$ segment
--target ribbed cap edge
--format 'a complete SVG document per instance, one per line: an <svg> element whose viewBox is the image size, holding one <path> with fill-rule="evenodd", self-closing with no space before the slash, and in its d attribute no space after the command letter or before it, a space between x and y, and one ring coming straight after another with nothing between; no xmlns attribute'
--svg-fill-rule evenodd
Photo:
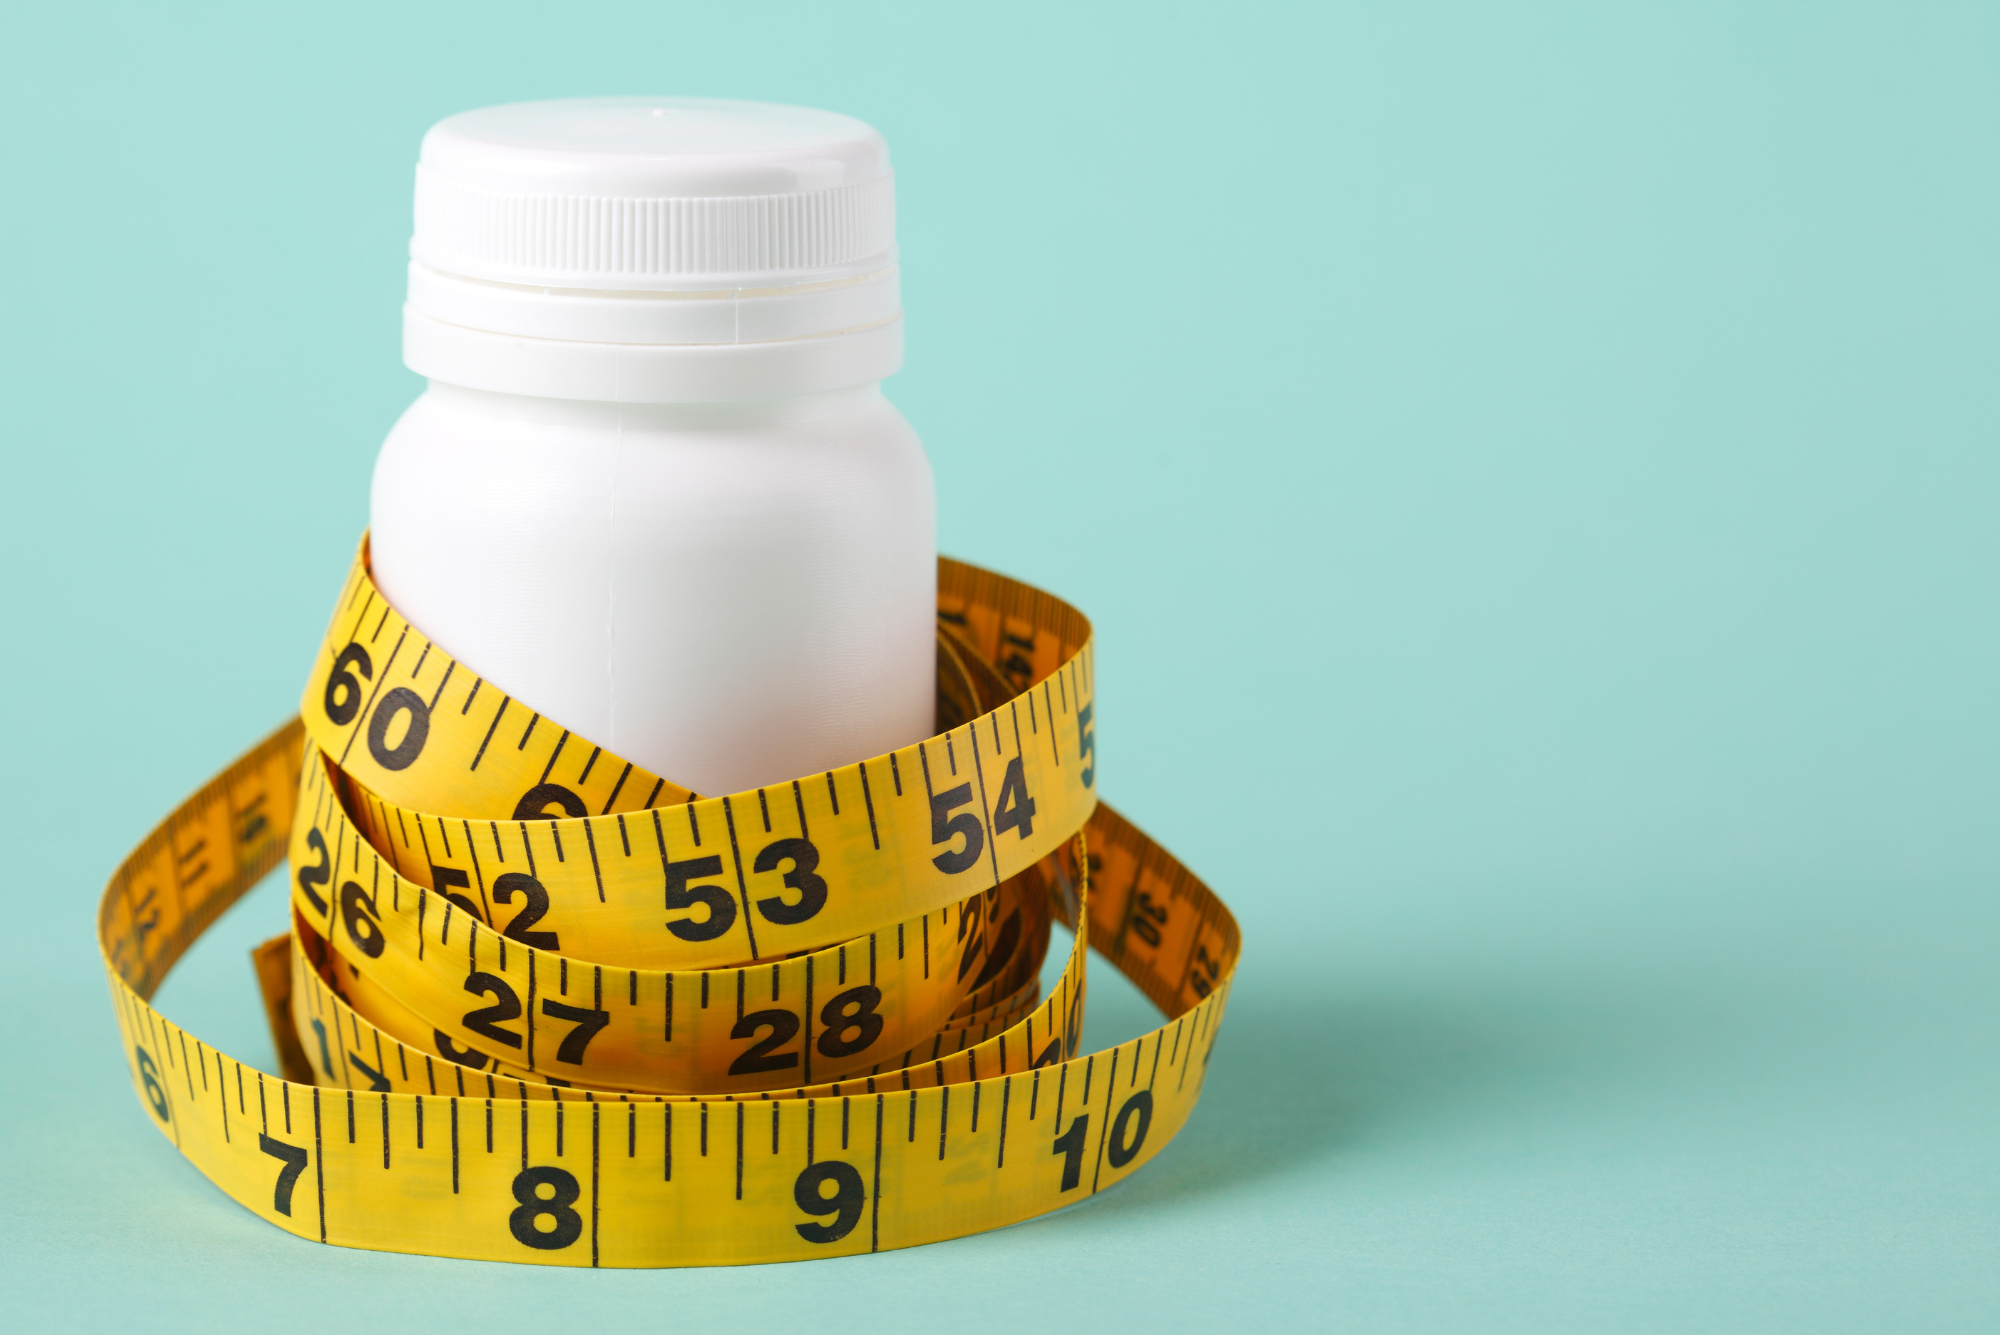
<svg viewBox="0 0 2000 1335"><path fill-rule="evenodd" d="M534 286L662 289L677 286L757 286L822 281L875 267L894 259L894 176L814 192L698 198L627 198L497 192L450 179L420 165L417 171L412 259L432 269L475 278Z"/></svg>

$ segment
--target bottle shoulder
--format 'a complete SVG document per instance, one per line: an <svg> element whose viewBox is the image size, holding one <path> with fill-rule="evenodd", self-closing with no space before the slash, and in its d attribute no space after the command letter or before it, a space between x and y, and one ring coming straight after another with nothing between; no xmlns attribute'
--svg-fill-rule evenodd
<svg viewBox="0 0 2000 1335"><path fill-rule="evenodd" d="M553 441L614 437L666 442L679 438L733 438L807 442L824 439L877 437L900 443L916 443L915 431L877 384L821 393L702 403L615 403L552 399L468 389L433 381L392 426L388 438L474 435Z"/></svg>
<svg viewBox="0 0 2000 1335"><path fill-rule="evenodd" d="M651 499L669 507L726 497L732 508L796 508L820 494L827 503L877 512L913 509L927 521L934 507L930 464L915 430L881 393L804 396L810 402L703 405L557 404L433 389L411 405L389 432L376 462L373 495L379 523L382 508L420 495L460 509L538 510L615 491L626 505L643 506Z"/></svg>

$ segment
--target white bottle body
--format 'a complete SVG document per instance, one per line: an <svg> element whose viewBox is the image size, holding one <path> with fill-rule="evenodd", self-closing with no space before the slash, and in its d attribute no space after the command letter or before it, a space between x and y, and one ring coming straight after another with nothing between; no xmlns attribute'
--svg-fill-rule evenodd
<svg viewBox="0 0 2000 1335"><path fill-rule="evenodd" d="M935 493L928 461L913 431L873 383L834 391L708 403L602 403L490 393L434 382L393 428L377 460L371 497L372 571L385 596L413 625L494 686L574 734L705 795L740 791L838 767L913 742L933 731L935 655Z"/></svg>

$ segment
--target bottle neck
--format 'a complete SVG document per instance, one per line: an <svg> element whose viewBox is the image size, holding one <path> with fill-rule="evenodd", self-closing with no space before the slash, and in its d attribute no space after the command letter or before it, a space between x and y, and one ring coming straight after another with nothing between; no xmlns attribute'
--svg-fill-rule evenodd
<svg viewBox="0 0 2000 1335"><path fill-rule="evenodd" d="M411 369L435 381L492 392L569 401L632 404L706 404L807 395L874 384L898 370L902 361L902 320L899 312L872 324L823 335L738 343L665 344L592 342L502 334L454 324L427 315L411 303L404 312L404 361Z"/></svg>
<svg viewBox="0 0 2000 1335"><path fill-rule="evenodd" d="M882 398L879 381L830 390L729 400L665 403L629 403L531 396L476 389L431 378L426 397L456 413L500 420L587 429L618 428L667 431L757 429L828 420L873 408Z"/></svg>

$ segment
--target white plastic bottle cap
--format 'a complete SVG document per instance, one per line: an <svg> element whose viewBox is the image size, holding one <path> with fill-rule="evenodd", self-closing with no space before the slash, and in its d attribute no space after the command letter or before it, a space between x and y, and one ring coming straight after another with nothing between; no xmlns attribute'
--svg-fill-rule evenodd
<svg viewBox="0 0 2000 1335"><path fill-rule="evenodd" d="M406 364L424 376L466 387L535 396L620 402L698 401L829 390L876 381L899 369L902 351L892 178L886 143L869 125L836 113L770 104L689 99L602 98L502 105L448 117L425 134L418 166L403 350Z"/></svg>

